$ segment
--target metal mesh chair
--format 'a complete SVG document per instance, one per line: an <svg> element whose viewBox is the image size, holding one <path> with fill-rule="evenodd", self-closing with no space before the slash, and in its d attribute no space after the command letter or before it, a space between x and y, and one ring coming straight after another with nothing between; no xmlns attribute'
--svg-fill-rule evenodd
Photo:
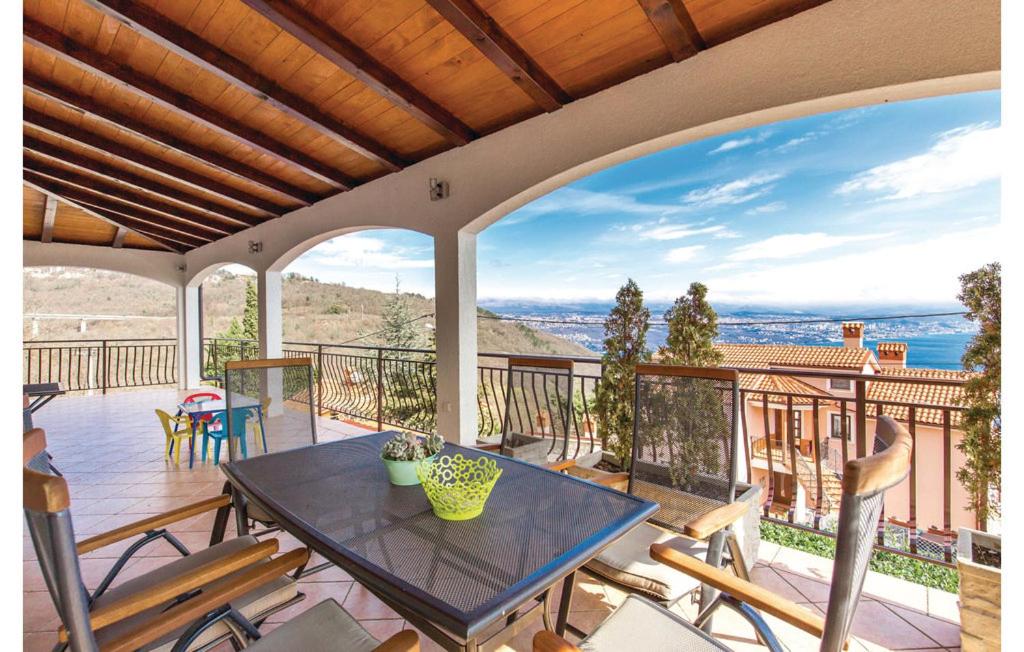
<svg viewBox="0 0 1024 652"><path fill-rule="evenodd" d="M229 461L307 446L317 443L315 382L310 358L283 358L231 361L226 363L224 376L225 412L222 418L229 436Z"/></svg>
<svg viewBox="0 0 1024 652"><path fill-rule="evenodd" d="M836 551L826 618L746 580L695 559L663 544L652 544L649 555L656 561L671 567L721 591L720 601L738 612L754 626L758 640L772 650L784 649L757 610L771 614L787 623L821 638L820 651L839 652L847 640L863 586L881 513L884 493L904 480L910 472L912 440L906 429L889 417L878 418L873 456L847 462L844 472ZM709 611L703 610L692 625L681 620L677 614L637 596L631 596L582 643L588 652L630 648L645 649L647 641L654 641L661 650L729 650L700 629L706 622ZM534 649L549 652L574 652L579 649L549 632L541 632L534 638Z"/></svg>

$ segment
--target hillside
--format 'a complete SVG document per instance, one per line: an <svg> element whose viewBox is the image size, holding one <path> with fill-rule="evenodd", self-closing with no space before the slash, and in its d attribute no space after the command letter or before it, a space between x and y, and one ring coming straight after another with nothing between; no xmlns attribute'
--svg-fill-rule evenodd
<svg viewBox="0 0 1024 652"><path fill-rule="evenodd" d="M24 313L82 315L103 315L145 317L145 319L89 320L85 334L80 332L79 319L38 320L35 335L30 318L24 320L23 335L26 340L173 337L175 333L174 311L175 303L174 291L168 286L132 275L92 270L65 268L32 268L24 272ZM381 313L391 294L286 274L283 284L284 340L341 343L373 333L381 328ZM538 331L522 324L484 320L478 320L478 346L480 351L533 354L594 355L585 348L555 335ZM233 318L241 319L244 307L246 278L222 270L208 278L204 286L204 334L209 337L225 331ZM406 293L410 313L414 316L433 314L434 301L417 294ZM433 317L416 322L423 324L421 346L426 346ZM370 336L359 340L359 344L384 344L379 337Z"/></svg>

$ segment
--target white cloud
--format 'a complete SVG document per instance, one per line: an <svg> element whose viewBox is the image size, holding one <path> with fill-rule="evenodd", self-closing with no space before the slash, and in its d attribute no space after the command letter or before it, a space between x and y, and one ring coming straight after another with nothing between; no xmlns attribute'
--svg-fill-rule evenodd
<svg viewBox="0 0 1024 652"><path fill-rule="evenodd" d="M701 227L686 224L680 225L663 224L658 226L644 225L635 225L631 228L640 238L657 240L662 241L680 239L696 235L709 234L718 234L726 231L726 227L719 225Z"/></svg>
<svg viewBox="0 0 1024 652"><path fill-rule="evenodd" d="M772 182L781 178L782 174L768 173L758 173L747 177L721 184L714 185L703 188L692 190L682 197L682 201L687 204L698 207L709 207L739 204L754 200L770 192L773 187Z"/></svg>
<svg viewBox="0 0 1024 652"><path fill-rule="evenodd" d="M890 234L870 234L854 236L838 236L817 232L801 234L786 234L774 236L752 243L738 247L725 258L731 261L749 261L767 259L791 258L822 250L857 242L877 239L886 237Z"/></svg>
<svg viewBox="0 0 1024 652"><path fill-rule="evenodd" d="M349 234L332 239L320 244L298 259L304 262L314 262L318 265L337 268L383 269L388 271L406 269L428 269L434 266L433 258L421 258L422 254L397 246L390 246L384 239L355 234Z"/></svg>
<svg viewBox="0 0 1024 652"><path fill-rule="evenodd" d="M675 248L668 251L665 256L665 261L671 263L681 263L690 261L694 259L704 247L703 245L694 245L685 247Z"/></svg>
<svg viewBox="0 0 1024 652"><path fill-rule="evenodd" d="M709 152L712 155L737 149L748 146L752 144L761 143L771 136L773 132L769 131L763 131L754 136L749 136L741 138L728 140Z"/></svg>
<svg viewBox="0 0 1024 652"><path fill-rule="evenodd" d="M987 181L999 179L1001 171L1000 156L1002 149L1000 128L992 123L978 123L940 133L935 144L925 153L871 168L855 176L838 187L836 193L846 195L860 192L885 193L882 199L906 199L928 194L942 193L972 187Z"/></svg>
<svg viewBox="0 0 1024 652"><path fill-rule="evenodd" d="M780 201L776 201L751 208L745 211L745 214L750 215L755 215L779 212L783 210L787 207L787 203Z"/></svg>
<svg viewBox="0 0 1024 652"><path fill-rule="evenodd" d="M624 194L605 192L596 192L567 187L563 187L517 210L497 223L505 226L524 223L542 215L564 212L580 215L609 214L623 214L653 216L663 216L682 212L683 206L673 204L647 203L639 201L634 197Z"/></svg>
<svg viewBox="0 0 1024 652"><path fill-rule="evenodd" d="M954 303L959 288L957 276L998 258L1002 233L997 225L970 230L954 232L905 244L886 246L882 243L845 252L838 256L802 263L784 264L751 272L746 268L706 279L712 301L794 305L830 305L916 303Z"/></svg>

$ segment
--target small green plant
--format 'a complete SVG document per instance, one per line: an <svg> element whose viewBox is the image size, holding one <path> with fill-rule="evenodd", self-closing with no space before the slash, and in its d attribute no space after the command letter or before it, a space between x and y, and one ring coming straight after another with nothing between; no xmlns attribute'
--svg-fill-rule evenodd
<svg viewBox="0 0 1024 652"><path fill-rule="evenodd" d="M411 433L397 434L383 446L381 454L382 459L396 461L418 461L437 454L443 448L444 440L440 435L435 434L425 435L422 439Z"/></svg>
<svg viewBox="0 0 1024 652"><path fill-rule="evenodd" d="M955 569L890 552L875 550L868 565L871 570L925 586L953 593L957 592L959 584L958 574ZM791 527L762 521L760 525L760 533L762 540L830 559L835 558L835 542L832 538Z"/></svg>

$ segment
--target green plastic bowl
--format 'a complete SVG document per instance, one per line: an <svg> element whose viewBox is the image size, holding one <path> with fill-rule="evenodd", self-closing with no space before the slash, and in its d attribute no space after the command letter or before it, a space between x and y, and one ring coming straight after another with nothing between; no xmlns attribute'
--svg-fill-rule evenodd
<svg viewBox="0 0 1024 652"><path fill-rule="evenodd" d="M381 458L387 470L391 484L399 486L409 486L416 485L420 483L417 473L417 469L422 465L430 465L436 457L436 454L421 460L409 461L404 461L390 460Z"/></svg>
<svg viewBox="0 0 1024 652"><path fill-rule="evenodd" d="M416 472L436 516L446 520L468 520L480 515L491 492L502 472L493 459L487 456L469 459L460 454L439 456L432 464L417 467Z"/></svg>

